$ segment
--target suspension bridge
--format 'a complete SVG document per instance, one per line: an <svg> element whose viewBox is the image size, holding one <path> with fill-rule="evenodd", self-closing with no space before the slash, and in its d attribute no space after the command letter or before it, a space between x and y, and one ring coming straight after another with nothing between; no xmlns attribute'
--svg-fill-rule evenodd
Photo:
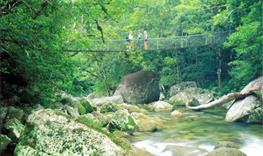
<svg viewBox="0 0 263 156"><path fill-rule="evenodd" d="M75 45L72 43L66 46L63 50L66 52L122 52L138 50L143 51L155 51L172 50L198 47L209 46L222 44L226 39L230 32L231 31L224 31L220 32L213 32L184 36L162 37L164 38L149 38L148 41L148 48L144 50L143 46L138 46L138 45L140 41L136 40L133 40L133 48L129 48L129 43L127 40L123 39L109 39L101 40L91 40L88 45Z"/></svg>

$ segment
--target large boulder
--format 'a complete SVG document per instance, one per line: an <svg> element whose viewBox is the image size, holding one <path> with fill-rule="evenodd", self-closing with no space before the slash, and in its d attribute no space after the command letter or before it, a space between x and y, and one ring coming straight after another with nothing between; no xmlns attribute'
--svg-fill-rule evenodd
<svg viewBox="0 0 263 156"><path fill-rule="evenodd" d="M231 122L238 120L242 120L246 122L257 123L263 123L263 76L253 81L252 81L242 89L240 93L243 94L245 94L250 92L254 90L258 90L258 95L253 94L245 97L246 98L241 99L237 99L231 106L228 111L226 115L225 120Z"/></svg>
<svg viewBox="0 0 263 156"><path fill-rule="evenodd" d="M248 115L249 115L249 113L259 105L260 105L260 100L259 102L256 96L250 95L241 100L236 101L229 109L226 115L225 120L231 122L235 121L239 119Z"/></svg>
<svg viewBox="0 0 263 156"><path fill-rule="evenodd" d="M23 156L50 155L62 155L66 156L87 155L117 156L125 154L122 149L111 141L107 136L94 130L83 124L77 122L70 117L60 111L56 111L49 109L43 109L34 112L28 117L26 127L24 133L20 138L20 142L15 149L15 155Z"/></svg>
<svg viewBox="0 0 263 156"><path fill-rule="evenodd" d="M160 93L159 86L159 80L154 72L148 71L140 71L135 73L129 74L123 78L123 79L119 86L115 92L114 95L120 95L123 97L124 101L125 102L133 104L141 104L153 102L159 100Z"/></svg>

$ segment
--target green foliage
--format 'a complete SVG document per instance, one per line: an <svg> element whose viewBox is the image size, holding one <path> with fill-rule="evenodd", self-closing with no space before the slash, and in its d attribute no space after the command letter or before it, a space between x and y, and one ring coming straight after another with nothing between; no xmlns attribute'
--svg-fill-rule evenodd
<svg viewBox="0 0 263 156"><path fill-rule="evenodd" d="M83 99L82 99L79 101L77 102L80 103L85 109L85 113L90 113L94 111L95 109L87 100Z"/></svg>
<svg viewBox="0 0 263 156"><path fill-rule="evenodd" d="M239 0L210 1L190 0L181 1L163 0L158 1L150 0L114 0L109 3L105 1L95 2L78 0L74 1L61 1L57 0L40 2L31 0L27 0L10 6L11 1L0 1L1 8L0 13L0 52L1 56L0 71L2 84L4 89L1 93L1 97L6 104L40 103L48 105L57 99L55 93L62 90L77 96L83 96L94 91L102 95L112 95L124 75L140 70L152 70L158 73L160 77L160 82L165 88L182 81L196 81L199 86L212 88L222 93L239 89L251 80L262 75L263 67L262 40L262 12L261 1L257 0L253 1ZM136 39L138 30L147 30L149 38L185 36L200 33L210 34L210 32L233 30L224 45L214 45L210 47L205 47L171 50L163 50L153 53L137 51L133 52L111 53L68 53L63 49L78 49L92 45L99 46L91 40L108 39L123 39L127 36L129 31L133 31ZM149 49L153 45L149 44Z"/></svg>
<svg viewBox="0 0 263 156"><path fill-rule="evenodd" d="M77 102L75 105L75 106L78 110L80 114L81 115L87 114L86 113L86 108L81 104L83 103Z"/></svg>
<svg viewBox="0 0 263 156"><path fill-rule="evenodd" d="M102 132L103 124L103 123L97 120L94 120L90 118L83 116L82 116L78 118L77 121L90 127L100 132Z"/></svg>

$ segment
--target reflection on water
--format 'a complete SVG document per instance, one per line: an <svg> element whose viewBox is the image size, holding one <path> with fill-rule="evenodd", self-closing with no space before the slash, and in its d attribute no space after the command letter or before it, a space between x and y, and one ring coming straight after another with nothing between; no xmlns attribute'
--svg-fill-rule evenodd
<svg viewBox="0 0 263 156"><path fill-rule="evenodd" d="M144 148L148 151L157 156L170 156L174 155L191 156L205 155L209 151L213 150L214 146L221 141L228 141L233 142L237 144L242 148L239 149L249 156L262 156L263 146L263 132L262 125L249 124L241 123L229 123L224 121L224 116L221 112L217 112L213 111L199 112L190 112L183 118L168 121L164 130L154 133L142 133L130 139L136 147L140 148ZM162 114L158 114L169 119L169 113L164 113Z"/></svg>

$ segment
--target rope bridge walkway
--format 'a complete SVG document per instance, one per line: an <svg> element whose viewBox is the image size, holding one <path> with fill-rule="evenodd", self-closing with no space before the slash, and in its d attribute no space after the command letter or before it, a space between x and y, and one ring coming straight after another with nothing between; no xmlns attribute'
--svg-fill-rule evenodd
<svg viewBox="0 0 263 156"><path fill-rule="evenodd" d="M222 32L218 32L199 34L184 36L167 37L163 38L149 38L148 41L148 48L146 49L143 48L143 41L141 41L142 46L138 46L139 44L138 40L134 40L133 43L134 44L132 49L129 48L129 43L127 40L123 39L108 40L106 39L104 43L102 40L91 40L90 44L88 45L75 45L71 44L64 48L65 53L66 52L123 52L136 50L151 51L171 50L187 48L200 47L205 46L222 44L230 33L230 31L226 31Z"/></svg>

